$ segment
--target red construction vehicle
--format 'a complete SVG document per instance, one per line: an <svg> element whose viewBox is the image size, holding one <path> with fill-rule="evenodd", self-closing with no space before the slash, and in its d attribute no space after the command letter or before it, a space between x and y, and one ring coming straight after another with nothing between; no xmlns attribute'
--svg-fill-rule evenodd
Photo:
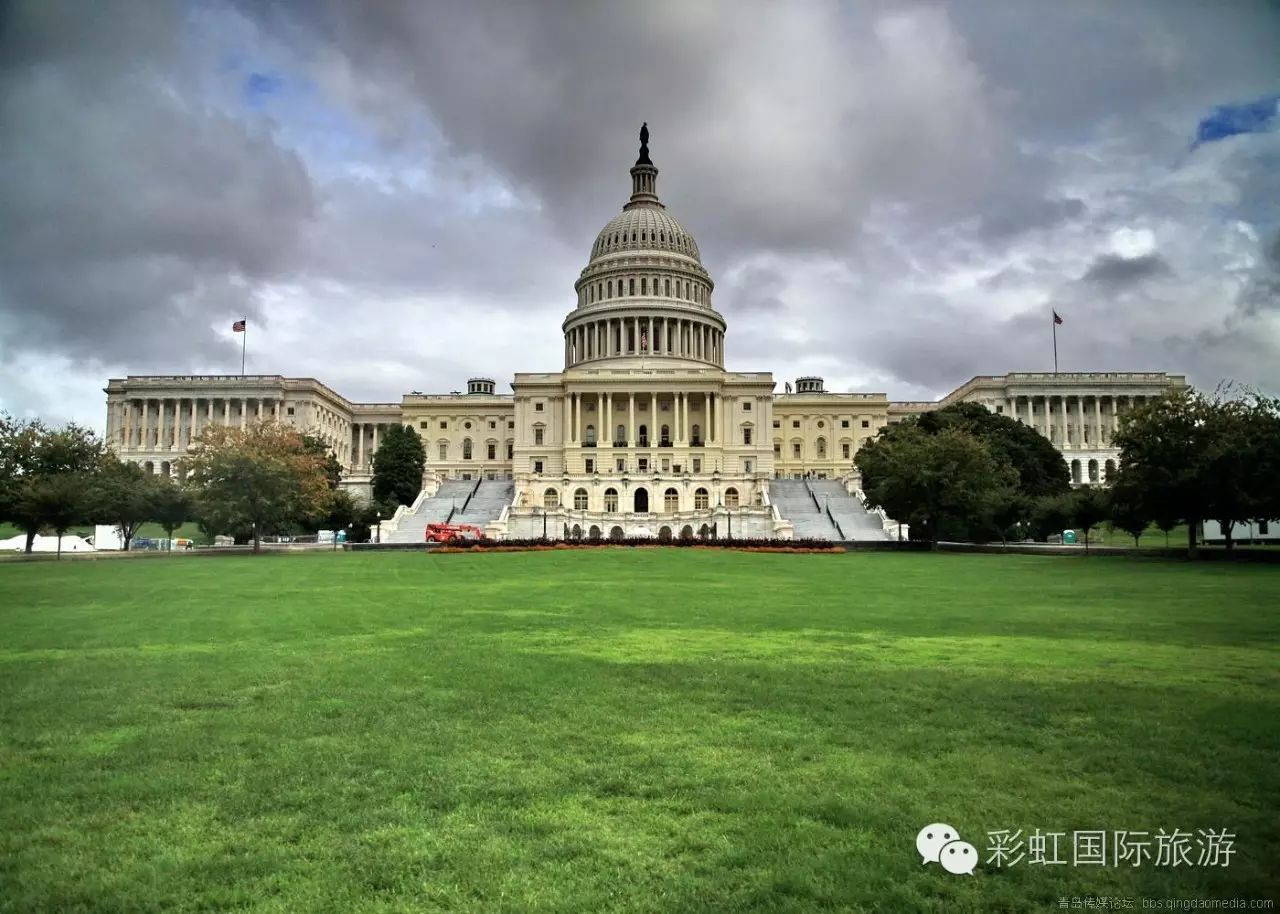
<svg viewBox="0 0 1280 914"><path fill-rule="evenodd" d="M430 523L426 526L425 539L426 543L443 543L456 544L471 540L485 539L483 529L473 525L464 524Z"/></svg>

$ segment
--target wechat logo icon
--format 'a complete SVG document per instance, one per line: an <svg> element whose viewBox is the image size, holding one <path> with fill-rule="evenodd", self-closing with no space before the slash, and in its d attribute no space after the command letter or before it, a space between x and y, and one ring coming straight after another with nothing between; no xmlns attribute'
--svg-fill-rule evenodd
<svg viewBox="0 0 1280 914"><path fill-rule="evenodd" d="M945 870L954 875L971 875L978 861L976 849L973 845L960 839L958 832L954 827L944 823L934 823L923 827L917 835L916 846L922 860L922 865L937 863Z"/></svg>

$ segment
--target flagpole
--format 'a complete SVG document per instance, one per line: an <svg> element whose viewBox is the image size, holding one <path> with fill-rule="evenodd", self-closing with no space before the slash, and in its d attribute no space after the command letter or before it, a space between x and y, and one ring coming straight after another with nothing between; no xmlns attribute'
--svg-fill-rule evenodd
<svg viewBox="0 0 1280 914"><path fill-rule="evenodd" d="M1054 371L1056 375L1058 372L1058 356L1056 342L1056 330L1057 322L1056 318L1052 321L1053 339Z"/></svg>
<svg viewBox="0 0 1280 914"><path fill-rule="evenodd" d="M245 374L245 355L247 347L247 320L245 323L245 329L241 332L243 333L242 342L242 368L241 372L242 378ZM1056 342L1055 344L1055 353L1056 351ZM1056 364L1056 355L1055 357L1055 366Z"/></svg>

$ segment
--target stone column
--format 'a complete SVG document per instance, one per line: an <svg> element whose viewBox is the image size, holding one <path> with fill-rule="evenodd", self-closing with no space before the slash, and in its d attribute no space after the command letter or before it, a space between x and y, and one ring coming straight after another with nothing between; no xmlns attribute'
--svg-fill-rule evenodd
<svg viewBox="0 0 1280 914"><path fill-rule="evenodd" d="M600 446L607 447L611 447L614 439L614 430L612 426L612 417L611 392L605 392L602 396L603 404L601 410L601 423L603 427L602 432L598 437L598 442Z"/></svg>
<svg viewBox="0 0 1280 914"><path fill-rule="evenodd" d="M571 430L573 443L579 443L582 439L581 418L582 406L580 394L574 393L572 396L572 428Z"/></svg>
<svg viewBox="0 0 1280 914"><path fill-rule="evenodd" d="M1102 448L1102 426L1101 403L1101 395L1095 395L1094 399L1095 411L1095 423L1094 448Z"/></svg>
<svg viewBox="0 0 1280 914"><path fill-rule="evenodd" d="M375 456L378 448L378 433L379 425L375 422L372 426L372 447L370 455L371 459Z"/></svg>
<svg viewBox="0 0 1280 914"><path fill-rule="evenodd" d="M150 448L149 400L144 397L141 401L140 434L140 447L146 449Z"/></svg>
<svg viewBox="0 0 1280 914"><path fill-rule="evenodd" d="M248 398L240 398L240 426L243 431L247 426Z"/></svg>
<svg viewBox="0 0 1280 914"><path fill-rule="evenodd" d="M571 441L572 405L572 394L566 391L563 401L563 433L562 440L566 445Z"/></svg>
<svg viewBox="0 0 1280 914"><path fill-rule="evenodd" d="M1067 398L1064 394L1060 399L1060 421L1061 427L1060 431L1061 447L1064 449L1068 447L1070 443L1068 439L1067 430L1068 411L1066 402Z"/></svg>
<svg viewBox="0 0 1280 914"><path fill-rule="evenodd" d="M627 442L628 446L634 446L636 441L635 404L635 395L633 391L628 394L628 411Z"/></svg>
<svg viewBox="0 0 1280 914"><path fill-rule="evenodd" d="M715 428L715 421L716 413L714 393L708 392L705 399L707 411L707 432L706 436L708 444L713 444L717 439Z"/></svg>
<svg viewBox="0 0 1280 914"><path fill-rule="evenodd" d="M191 402L190 415L188 434L188 447L193 443L198 434L198 400L193 398Z"/></svg>
<svg viewBox="0 0 1280 914"><path fill-rule="evenodd" d="M230 427L230 398L223 398L223 427Z"/></svg>

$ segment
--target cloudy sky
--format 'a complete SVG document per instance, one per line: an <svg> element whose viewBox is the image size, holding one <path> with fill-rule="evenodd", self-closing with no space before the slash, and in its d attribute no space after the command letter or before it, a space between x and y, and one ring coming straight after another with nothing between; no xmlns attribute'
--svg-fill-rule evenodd
<svg viewBox="0 0 1280 914"><path fill-rule="evenodd" d="M403 392L458 390L469 376L560 369L562 321L596 232L625 202L640 121L648 120L661 197L697 238L728 325L729 368L826 376L829 389L886 391L893 399L935 398L973 375L1052 368L1050 309L1063 315L1059 346L1062 370L1171 370L1211 389L1224 377L1280 393L1280 117L1265 117L1280 90L1280 3L1112 0L926 3L575 2L150 2L19 0L0 8L0 410L102 424L105 379L129 374L238 372L241 348L230 323L248 317L248 371L316 376L354 400L397 400ZM1195 144L1201 122L1263 98L1263 115L1248 132Z"/></svg>

